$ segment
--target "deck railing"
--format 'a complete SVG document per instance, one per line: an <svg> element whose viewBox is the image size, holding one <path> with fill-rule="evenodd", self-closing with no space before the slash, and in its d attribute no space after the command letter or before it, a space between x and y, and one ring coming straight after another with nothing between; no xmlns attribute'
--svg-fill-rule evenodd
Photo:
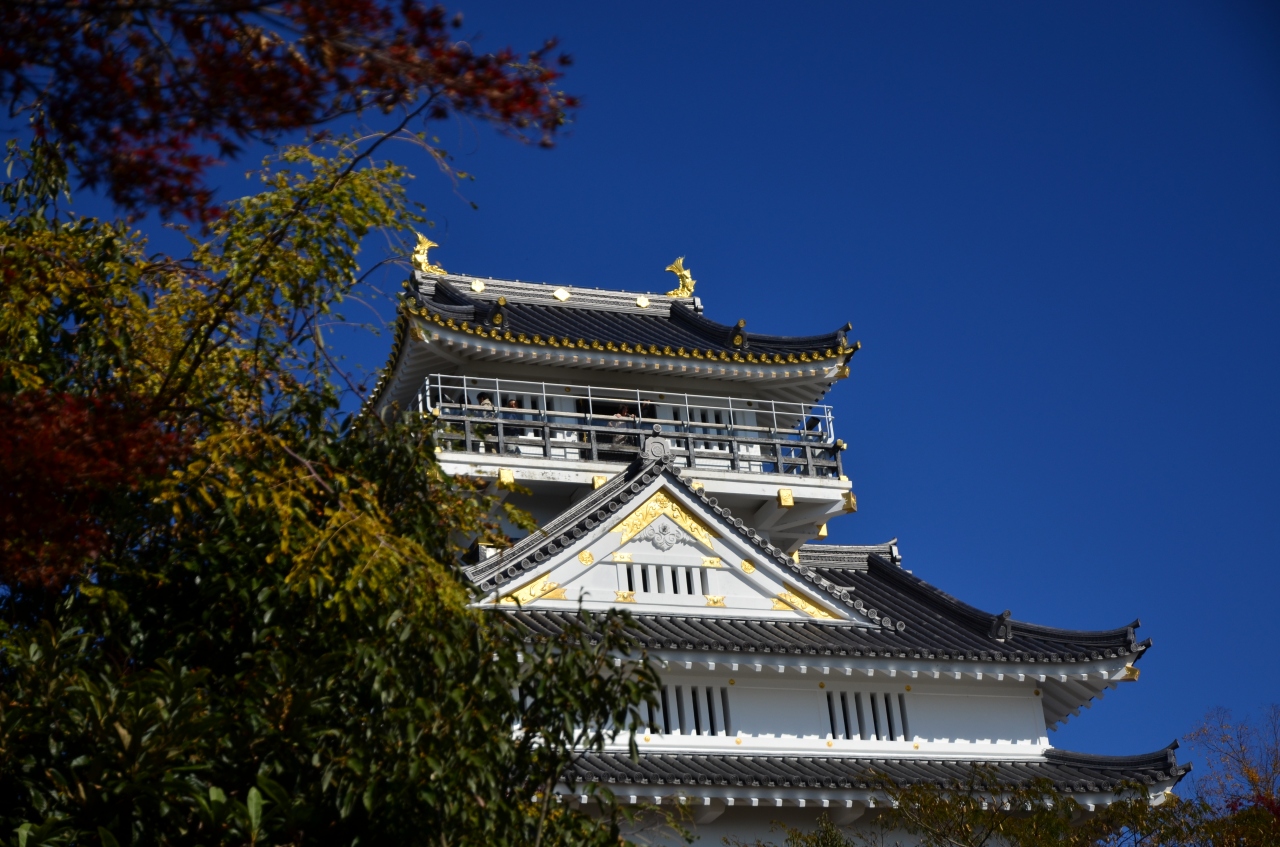
<svg viewBox="0 0 1280 847"><path fill-rule="evenodd" d="M836 478L843 474L840 453L844 445L833 437L833 418L830 406L553 383L432 375L426 380L416 399L419 411L435 415L437 450L446 452L491 453L575 461L629 462L640 452L648 438L663 438L678 466L746 472Z"/></svg>

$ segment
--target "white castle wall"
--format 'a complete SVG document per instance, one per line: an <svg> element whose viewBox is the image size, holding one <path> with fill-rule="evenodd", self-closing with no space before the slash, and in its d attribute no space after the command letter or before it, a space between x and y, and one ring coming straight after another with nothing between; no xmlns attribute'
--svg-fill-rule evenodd
<svg viewBox="0 0 1280 847"><path fill-rule="evenodd" d="M663 675L658 708L645 708L636 741L644 753L674 751L734 753L756 752L937 758L941 754L989 758L1032 758L1048 746L1042 706L1034 684L1013 682L974 684L945 680L920 680L910 683L884 677L862 681L848 677L776 671L776 666L740 664L738 671L718 671L669 669ZM628 740L621 736L615 744L624 748Z"/></svg>

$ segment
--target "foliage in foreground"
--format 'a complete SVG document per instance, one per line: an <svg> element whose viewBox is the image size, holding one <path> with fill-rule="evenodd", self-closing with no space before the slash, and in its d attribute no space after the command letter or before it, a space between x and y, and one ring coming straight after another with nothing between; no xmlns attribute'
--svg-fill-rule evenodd
<svg viewBox="0 0 1280 847"><path fill-rule="evenodd" d="M1229 710L1222 708L1212 709L1188 739L1202 752L1207 771L1198 783L1200 795L1214 808L1224 813L1240 813L1252 809L1264 810L1275 819L1280 819L1280 704L1272 704L1265 708L1258 722L1236 719Z"/></svg>
<svg viewBox="0 0 1280 847"><path fill-rule="evenodd" d="M403 172L339 147L327 152L295 147L264 173L265 191L233 205L183 259L147 255L146 241L123 225L58 214L52 201L65 187L65 168L55 148L39 144L27 155L10 148L16 175L3 187L10 212L0 225L0 400L7 418L0 441L0 514L7 533L0 566L0 838L23 844L616 844L617 829L554 806L549 791L575 749L600 743L651 689L652 675L642 661L614 663L623 645L623 619L589 623L555 641L526 641L472 611L455 567L460 535L493 535L497 503L474 483L446 478L433 461L429 432L417 421L353 423L336 418L339 393L319 329L356 281L356 252L367 235L419 219L402 192Z"/></svg>

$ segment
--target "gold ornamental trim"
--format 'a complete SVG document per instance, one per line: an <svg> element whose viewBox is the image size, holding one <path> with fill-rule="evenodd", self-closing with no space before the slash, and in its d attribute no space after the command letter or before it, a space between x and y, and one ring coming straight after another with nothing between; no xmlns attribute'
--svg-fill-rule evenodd
<svg viewBox="0 0 1280 847"><path fill-rule="evenodd" d="M711 539L719 536L706 526L671 497L663 490L658 490L611 531L622 533L620 544L625 544L637 535L661 515L665 515L705 546L711 548Z"/></svg>
<svg viewBox="0 0 1280 847"><path fill-rule="evenodd" d="M702 566L709 568L718 568L722 566L721 558L717 557L702 557Z"/></svg>
<svg viewBox="0 0 1280 847"><path fill-rule="evenodd" d="M725 595L703 595L706 599L706 605L709 607L725 607Z"/></svg>
<svg viewBox="0 0 1280 847"><path fill-rule="evenodd" d="M750 574L755 572L756 568L752 562L748 560L744 559L741 564L741 567L744 573Z"/></svg>
<svg viewBox="0 0 1280 847"><path fill-rule="evenodd" d="M616 563L631 563L634 561L631 553L616 552L612 554L612 561Z"/></svg>
<svg viewBox="0 0 1280 847"><path fill-rule="evenodd" d="M593 564L595 560L595 558L592 552L584 550L580 552L577 556L578 561L585 566L589 566Z"/></svg>
<svg viewBox="0 0 1280 847"><path fill-rule="evenodd" d="M615 591L616 599L617 602L633 603L636 602L635 597L635 591Z"/></svg>
<svg viewBox="0 0 1280 847"><path fill-rule="evenodd" d="M536 599L566 599L564 589L560 587L558 583L552 582L549 575L546 575L499 599L499 604L526 604Z"/></svg>
<svg viewBox="0 0 1280 847"><path fill-rule="evenodd" d="M778 599L773 607L777 610L779 601L787 606L804 613L816 619L831 620L838 619L834 614L804 598L791 590L786 590L778 594Z"/></svg>

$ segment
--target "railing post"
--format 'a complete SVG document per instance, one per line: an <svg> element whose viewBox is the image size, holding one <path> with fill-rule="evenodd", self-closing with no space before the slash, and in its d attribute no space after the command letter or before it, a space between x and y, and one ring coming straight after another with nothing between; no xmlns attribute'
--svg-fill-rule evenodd
<svg viewBox="0 0 1280 847"><path fill-rule="evenodd" d="M805 459L806 475L810 477L814 476L813 460L812 453L812 447L807 441L804 445L804 455Z"/></svg>
<svg viewBox="0 0 1280 847"><path fill-rule="evenodd" d="M544 454L544 458L551 459L551 429L549 421L544 410L543 419L541 426L543 439Z"/></svg>
<svg viewBox="0 0 1280 847"><path fill-rule="evenodd" d="M470 453L475 452L473 443L472 422L470 417L467 413L467 409L463 408L464 420L464 451Z"/></svg>
<svg viewBox="0 0 1280 847"><path fill-rule="evenodd" d="M497 443L497 451L499 455L505 455L504 430L504 420L500 417L494 422L496 423Z"/></svg>
<svg viewBox="0 0 1280 847"><path fill-rule="evenodd" d="M599 457L598 452L597 433L594 428L588 429L591 458L592 461L598 461Z"/></svg>

